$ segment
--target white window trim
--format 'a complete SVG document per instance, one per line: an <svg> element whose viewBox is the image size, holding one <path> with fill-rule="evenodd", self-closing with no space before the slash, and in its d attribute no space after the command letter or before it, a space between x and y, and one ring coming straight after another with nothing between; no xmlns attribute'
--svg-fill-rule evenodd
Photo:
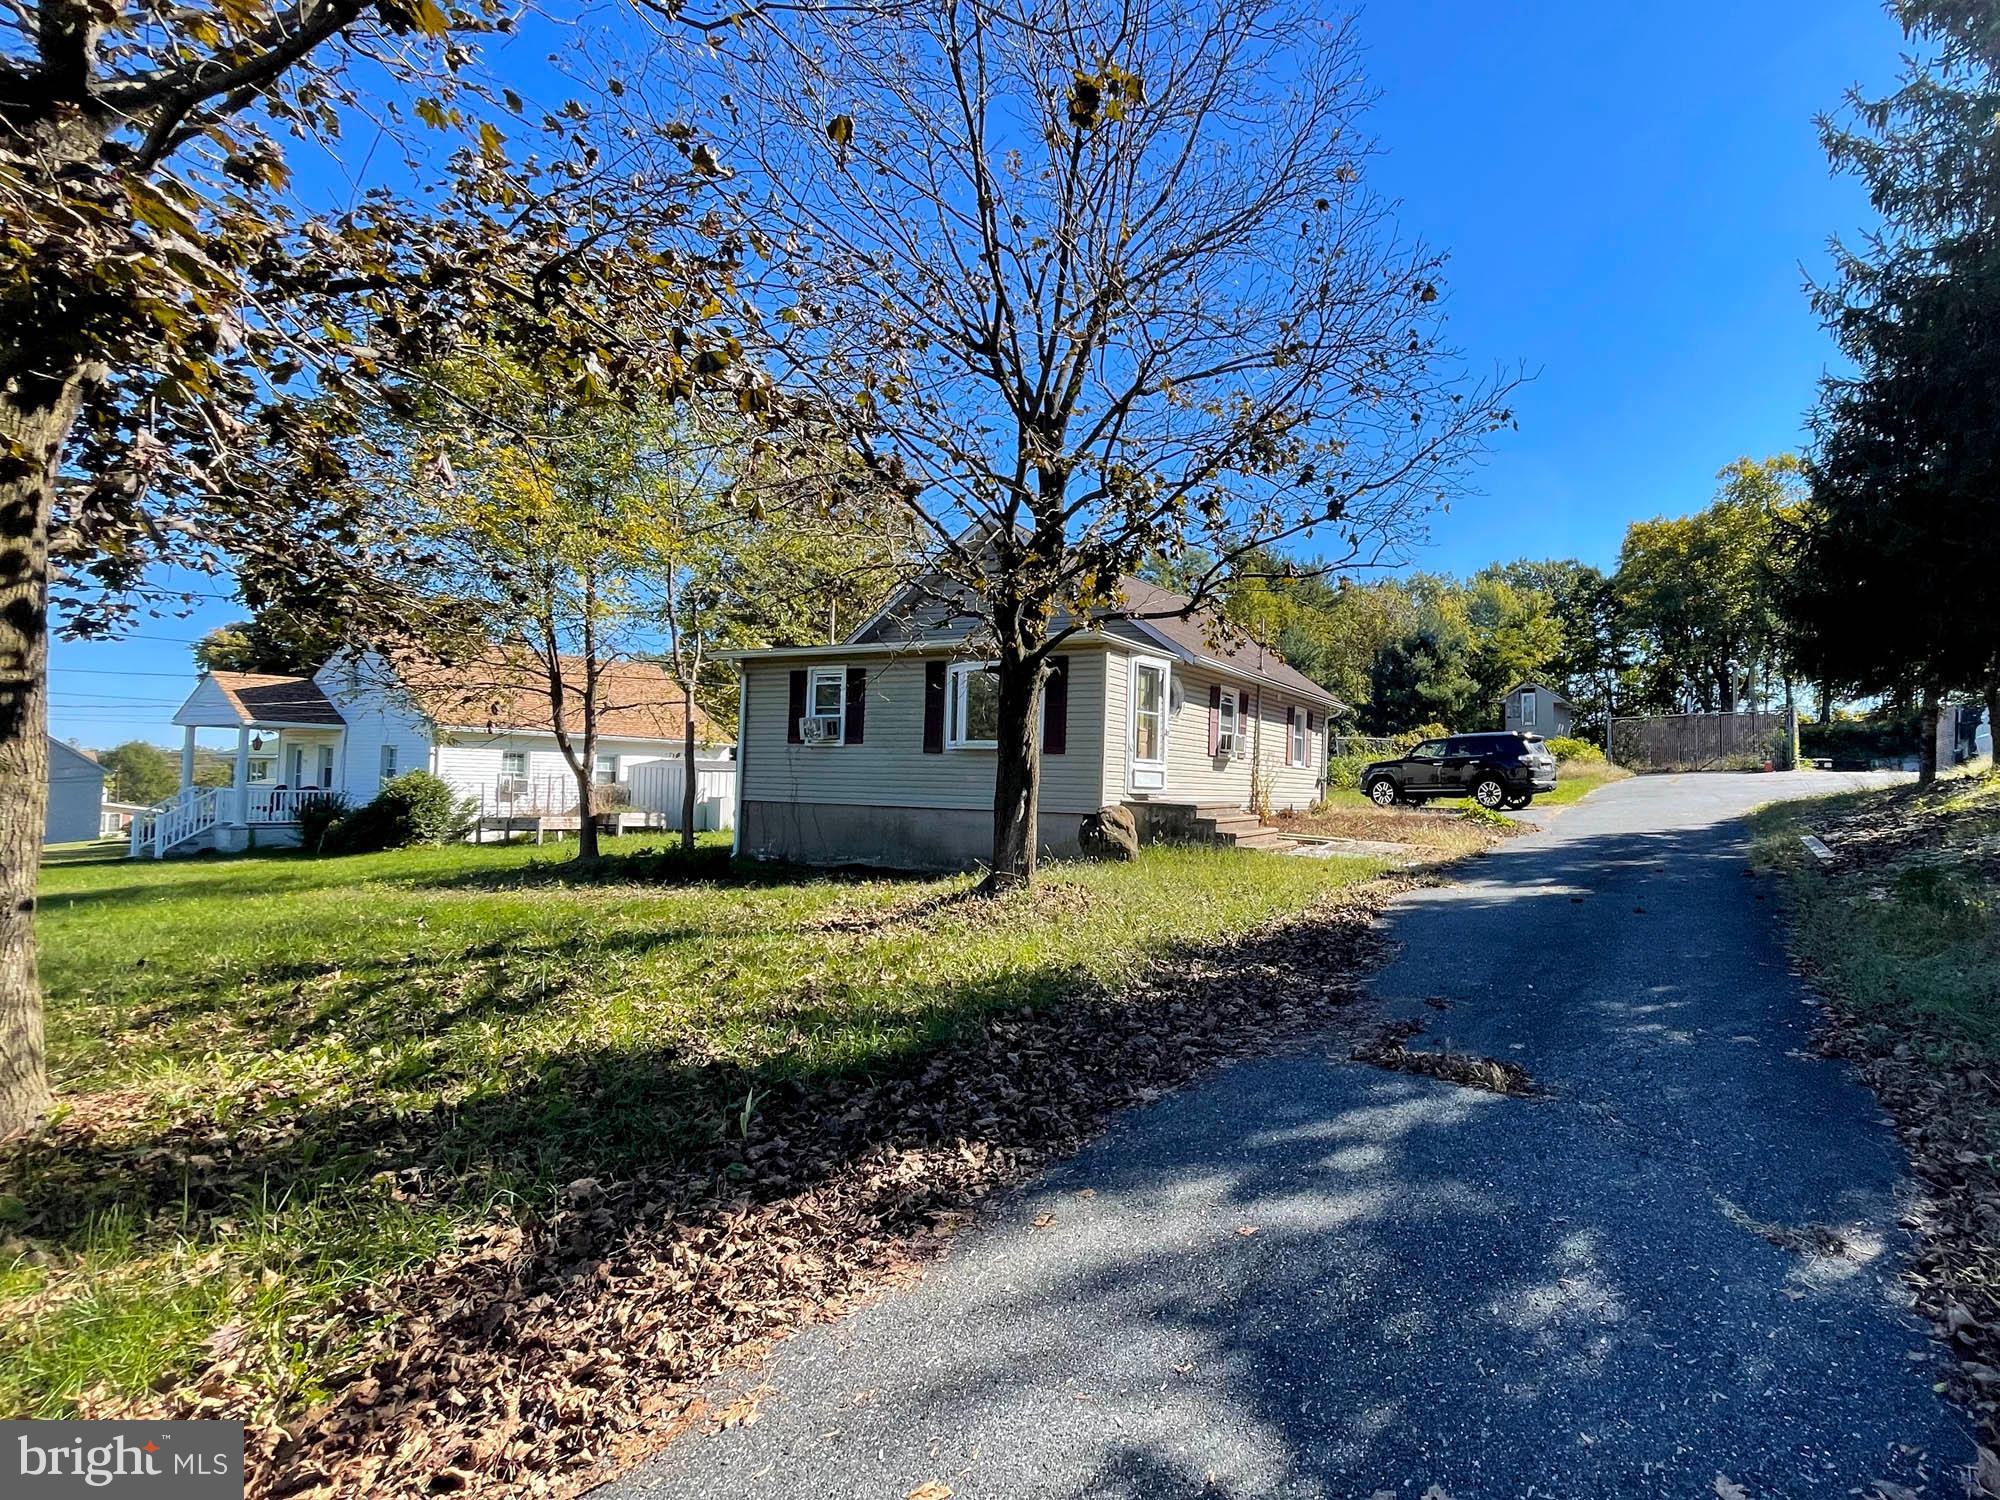
<svg viewBox="0 0 2000 1500"><path fill-rule="evenodd" d="M526 780L529 761L526 751L504 750L501 753L499 775L502 780ZM519 771L509 770L509 762L519 760Z"/></svg>
<svg viewBox="0 0 2000 1500"><path fill-rule="evenodd" d="M1309 726L1309 711L1303 706L1294 707L1287 751L1287 765L1294 768L1309 766L1311 759L1311 732Z"/></svg>
<svg viewBox="0 0 2000 1500"><path fill-rule="evenodd" d="M1164 657L1135 655L1130 658L1127 725L1128 784L1135 790L1159 791L1165 789L1168 765L1171 755L1172 711L1172 664ZM1142 668L1157 669L1161 675L1160 724L1160 757L1143 761L1137 754L1137 731L1139 716L1138 676ZM1158 781L1154 785L1149 775L1146 786L1138 785L1134 772L1157 773Z"/></svg>
<svg viewBox="0 0 2000 1500"><path fill-rule="evenodd" d="M600 785L615 785L619 782L620 756L616 754L599 752L596 757L592 769L593 783ZM610 764L611 777L609 783L600 779L604 764L607 760Z"/></svg>
<svg viewBox="0 0 2000 1500"><path fill-rule="evenodd" d="M1537 722L1537 710L1536 695L1530 691L1521 693L1521 722L1524 728L1534 726Z"/></svg>
<svg viewBox="0 0 2000 1500"><path fill-rule="evenodd" d="M838 722L832 736L817 743L820 747L837 746L845 743L847 668L843 665L811 668L808 672L805 711L805 718L833 718ZM837 690L838 712L833 714L823 713L819 710L818 686L824 681L834 682Z"/></svg>
<svg viewBox="0 0 2000 1500"><path fill-rule="evenodd" d="M949 750L997 750L997 739L978 740L962 737L962 728L966 718L968 684L971 677L979 673L997 671L998 663L994 661L968 661L951 663L947 672L947 702L946 745Z"/></svg>
<svg viewBox="0 0 2000 1500"><path fill-rule="evenodd" d="M394 778L398 773L399 748L393 743L384 743L379 747L378 758L378 779L385 781Z"/></svg>
<svg viewBox="0 0 2000 1500"><path fill-rule="evenodd" d="M1232 759L1241 760L1245 759L1252 732L1250 727L1251 709L1251 695L1248 690L1237 690L1236 735Z"/></svg>

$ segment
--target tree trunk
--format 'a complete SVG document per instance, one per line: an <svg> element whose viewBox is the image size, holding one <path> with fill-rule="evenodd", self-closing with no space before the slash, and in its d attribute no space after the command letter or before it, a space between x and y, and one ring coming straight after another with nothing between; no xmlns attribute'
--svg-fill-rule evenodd
<svg viewBox="0 0 2000 1500"><path fill-rule="evenodd" d="M1004 651L998 667L998 725L994 796L994 833L991 871L981 889L992 895L1033 882L1036 873L1040 748L1034 709L1043 669L1042 661L1026 662Z"/></svg>
<svg viewBox="0 0 2000 1500"><path fill-rule="evenodd" d="M0 1137L28 1127L41 1117L50 1102L33 927L40 849L46 812L47 758L48 537L56 482L65 445L79 408L84 377L82 360L71 356L59 369L22 370L17 362L0 393L0 575Z"/></svg>
<svg viewBox="0 0 2000 1500"><path fill-rule="evenodd" d="M1818 687L1819 704L1818 723L1823 726L1833 723L1834 699L1833 689L1830 682L1822 682Z"/></svg>
<svg viewBox="0 0 2000 1500"><path fill-rule="evenodd" d="M697 802L697 742L694 715L694 700L691 688L684 685L685 699L685 718L683 738L684 783L681 801L681 847L691 853L695 847L695 817Z"/></svg>
<svg viewBox="0 0 2000 1500"><path fill-rule="evenodd" d="M1938 773L1938 738L1939 692L1935 686L1926 683L1922 690L1919 717L1919 754L1918 785L1925 786L1935 783Z"/></svg>
<svg viewBox="0 0 2000 1500"><path fill-rule="evenodd" d="M582 756L575 769L579 795L579 835L576 859L580 862L594 862L601 856L598 828L595 819L595 781L596 737L592 733L585 737Z"/></svg>
<svg viewBox="0 0 2000 1500"><path fill-rule="evenodd" d="M1990 768L2000 770L2000 676L1988 681L1984 694L1990 754Z"/></svg>

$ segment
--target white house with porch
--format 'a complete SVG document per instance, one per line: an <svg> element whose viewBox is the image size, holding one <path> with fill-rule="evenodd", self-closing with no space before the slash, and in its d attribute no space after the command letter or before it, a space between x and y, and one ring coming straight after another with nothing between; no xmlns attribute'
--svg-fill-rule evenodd
<svg viewBox="0 0 2000 1500"><path fill-rule="evenodd" d="M359 806L392 777L417 768L432 771L478 805L480 827L536 832L576 827L579 801L574 776L551 727L551 675L538 657L497 647L478 660L451 663L371 652L341 652L311 677L217 671L204 674L173 719L184 731L179 792L131 819L131 848L134 856L297 845L299 803L315 795L336 794ZM706 715L657 664L619 660L600 669L594 780L605 789L598 805L626 824L678 827L686 713L693 712L698 747L697 827L727 828L733 803L734 756ZM232 774L227 787L196 786L197 733L204 730L234 732ZM565 728L580 736L583 663L564 656Z"/></svg>

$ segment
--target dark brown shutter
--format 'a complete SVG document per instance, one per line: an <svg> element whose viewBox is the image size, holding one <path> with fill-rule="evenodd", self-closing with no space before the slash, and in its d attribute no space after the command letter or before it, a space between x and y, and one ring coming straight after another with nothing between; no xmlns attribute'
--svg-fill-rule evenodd
<svg viewBox="0 0 2000 1500"><path fill-rule="evenodd" d="M946 663L942 661L928 661L925 665L924 719L922 748L924 753L941 754L944 748L945 699L946 693Z"/></svg>
<svg viewBox="0 0 2000 1500"><path fill-rule="evenodd" d="M1050 670L1044 686L1043 713L1043 753L1049 755L1066 754L1067 714L1070 658L1064 654L1051 658Z"/></svg>
<svg viewBox="0 0 2000 1500"><path fill-rule="evenodd" d="M852 745L862 744L864 739L867 674L865 668L851 667L846 670L844 743Z"/></svg>
<svg viewBox="0 0 2000 1500"><path fill-rule="evenodd" d="M1221 684L1210 684L1207 726L1208 754L1212 757L1217 756L1219 749L1219 715L1222 693Z"/></svg>
<svg viewBox="0 0 2000 1500"><path fill-rule="evenodd" d="M801 743L800 724L806 713L808 673L804 670L794 670L790 672L789 691L789 709L786 734L788 743Z"/></svg>

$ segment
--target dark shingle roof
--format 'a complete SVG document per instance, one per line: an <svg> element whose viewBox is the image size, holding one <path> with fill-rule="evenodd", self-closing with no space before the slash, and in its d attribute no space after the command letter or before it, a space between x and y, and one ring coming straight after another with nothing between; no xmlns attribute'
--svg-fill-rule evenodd
<svg viewBox="0 0 2000 1500"><path fill-rule="evenodd" d="M346 721L310 677L218 671L208 674L244 723L266 723L343 725Z"/></svg>
<svg viewBox="0 0 2000 1500"><path fill-rule="evenodd" d="M1213 609L1199 609L1190 614L1178 614L1188 606L1188 597L1135 577L1125 577L1120 584L1126 612L1184 652L1282 688L1334 702L1333 695L1287 663L1275 649L1261 645L1238 630L1220 630Z"/></svg>

